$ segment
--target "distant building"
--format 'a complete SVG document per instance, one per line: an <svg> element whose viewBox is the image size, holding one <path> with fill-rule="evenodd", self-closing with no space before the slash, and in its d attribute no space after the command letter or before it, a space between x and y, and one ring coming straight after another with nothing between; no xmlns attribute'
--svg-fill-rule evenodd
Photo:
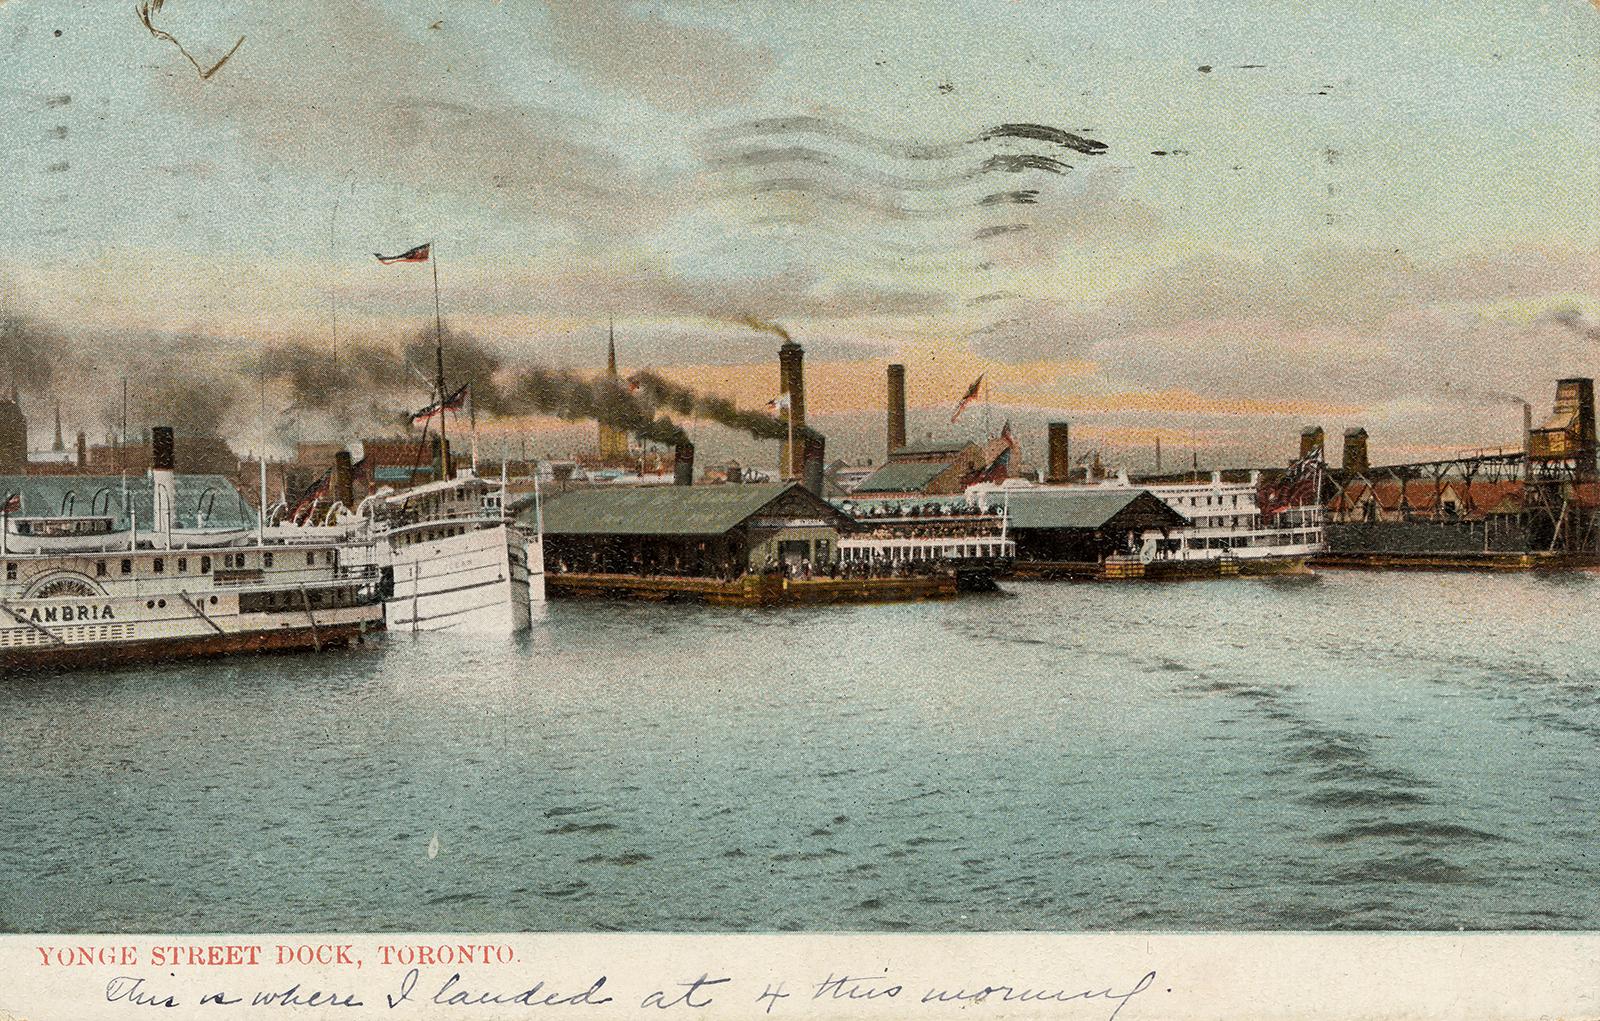
<svg viewBox="0 0 1600 1021"><path fill-rule="evenodd" d="M889 461L856 483L850 494L860 497L908 497L958 494L977 482L998 482L1010 477L1015 448L1006 439L993 439L984 444L968 441L930 440L905 445L893 451Z"/></svg>
<svg viewBox="0 0 1600 1021"><path fill-rule="evenodd" d="M853 525L847 516L797 483L755 483L742 485L622 487L576 490L548 500L543 507L547 570L592 573L717 577L732 578L780 564L809 563L819 568L836 561L838 537ZM526 506L520 514L531 524L533 510Z"/></svg>
<svg viewBox="0 0 1600 1021"><path fill-rule="evenodd" d="M28 434L26 418L21 409L18 391L13 384L9 400L0 400L0 473L23 473L28 463Z"/></svg>

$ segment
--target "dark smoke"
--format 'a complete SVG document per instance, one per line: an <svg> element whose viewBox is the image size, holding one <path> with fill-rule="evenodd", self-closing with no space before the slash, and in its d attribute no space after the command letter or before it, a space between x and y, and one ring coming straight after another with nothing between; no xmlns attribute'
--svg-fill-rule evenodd
<svg viewBox="0 0 1600 1021"><path fill-rule="evenodd" d="M232 372L196 359L154 358L126 368L129 434L137 435L144 426L169 424L179 435L198 437L219 437L228 424L230 416L247 398L247 391ZM114 431L120 429L122 414L121 392L119 383L106 387L98 404L101 424Z"/></svg>
<svg viewBox="0 0 1600 1021"><path fill-rule="evenodd" d="M628 382L637 386L640 396L650 404L663 407L680 415L705 419L745 432L758 439L784 439L788 433L788 422L762 413L740 409L731 401L717 395L703 394L670 381L648 370L642 370L631 375ZM796 435L809 437L816 435L808 426L796 429Z"/></svg>
<svg viewBox="0 0 1600 1021"><path fill-rule="evenodd" d="M757 330L774 334L786 341L792 341L790 334L779 324L762 319L752 314L740 314L732 317L732 321L747 325Z"/></svg>
<svg viewBox="0 0 1600 1021"><path fill-rule="evenodd" d="M51 327L25 315L11 312L0 312L0 385L5 388L5 396L9 397L9 388L14 384L25 393L40 393L51 385L53 362L64 348L64 338Z"/></svg>
<svg viewBox="0 0 1600 1021"><path fill-rule="evenodd" d="M611 376L588 379L568 371L531 367L517 372L495 397L499 407L513 411L536 411L557 416L570 421L595 420L632 433L646 440L673 445L687 440L687 434L667 417L655 415L651 407L635 397L621 381Z"/></svg>
<svg viewBox="0 0 1600 1021"><path fill-rule="evenodd" d="M1589 321L1579 310L1570 307L1555 310L1540 316L1537 322L1553 322L1565 327L1580 337L1592 342L1600 343L1600 326Z"/></svg>

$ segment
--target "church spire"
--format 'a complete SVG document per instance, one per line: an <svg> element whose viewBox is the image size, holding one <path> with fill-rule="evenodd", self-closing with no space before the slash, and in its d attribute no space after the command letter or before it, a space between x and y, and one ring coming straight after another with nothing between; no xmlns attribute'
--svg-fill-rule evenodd
<svg viewBox="0 0 1600 1021"><path fill-rule="evenodd" d="M55 432L52 450L56 452L60 452L65 450L62 428L60 403L57 400L55 408Z"/></svg>
<svg viewBox="0 0 1600 1021"><path fill-rule="evenodd" d="M607 369L609 377L616 378L618 375L615 345L614 316L610 319L608 343L608 358Z"/></svg>

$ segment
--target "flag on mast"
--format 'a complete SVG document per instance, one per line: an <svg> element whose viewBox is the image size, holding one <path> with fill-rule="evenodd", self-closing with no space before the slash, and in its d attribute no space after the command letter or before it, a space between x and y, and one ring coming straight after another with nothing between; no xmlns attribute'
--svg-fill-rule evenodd
<svg viewBox="0 0 1600 1021"><path fill-rule="evenodd" d="M451 396L441 403L436 402L413 414L412 419L412 424L424 424L443 411L459 412L465 405L466 396L469 391L470 382L459 387Z"/></svg>
<svg viewBox="0 0 1600 1021"><path fill-rule="evenodd" d="M1320 500L1321 474L1324 464L1323 448L1319 446L1292 463L1280 477L1272 481L1263 480L1258 486L1257 499L1259 513L1264 521L1269 520L1286 510L1315 503Z"/></svg>
<svg viewBox="0 0 1600 1021"><path fill-rule="evenodd" d="M950 421L955 422L970 403L977 399L982 389L984 374L980 375L972 384L958 403Z"/></svg>
<svg viewBox="0 0 1600 1021"><path fill-rule="evenodd" d="M14 493L6 498L3 505L0 505L0 511L7 514L20 512L21 508L21 493Z"/></svg>
<svg viewBox="0 0 1600 1021"><path fill-rule="evenodd" d="M386 256L375 252L374 255L381 264L388 265L399 263L410 263L425 262L429 260L431 249L431 241L414 247L402 253L392 256Z"/></svg>
<svg viewBox="0 0 1600 1021"><path fill-rule="evenodd" d="M789 392L784 392L768 402L766 407L769 412L776 413L780 411L789 411L792 406L791 396Z"/></svg>

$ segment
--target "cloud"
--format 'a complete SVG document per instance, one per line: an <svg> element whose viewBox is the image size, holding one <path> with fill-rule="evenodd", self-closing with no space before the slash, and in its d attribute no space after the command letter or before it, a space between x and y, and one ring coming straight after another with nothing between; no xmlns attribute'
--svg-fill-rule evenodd
<svg viewBox="0 0 1600 1021"><path fill-rule="evenodd" d="M297 9L294 18L277 6L257 15L264 20L249 26L250 45L233 58L226 73L206 82L184 79L158 83L170 104L198 117L224 124L265 161L338 179L355 172L366 180L456 194L518 219L554 222L602 237L645 230L665 216L660 180L649 183L625 166L601 130L579 118L507 96L484 64L485 55L449 33L432 33L420 41L398 20L365 5L321 4Z"/></svg>
<svg viewBox="0 0 1600 1021"><path fill-rule="evenodd" d="M658 13L621 0L589 0L583 3L558 2L549 3L548 14L554 48L598 84L636 96L659 108L674 111L726 106L746 99L770 75L776 62L773 53L763 46L741 42L725 31L667 20Z"/></svg>

